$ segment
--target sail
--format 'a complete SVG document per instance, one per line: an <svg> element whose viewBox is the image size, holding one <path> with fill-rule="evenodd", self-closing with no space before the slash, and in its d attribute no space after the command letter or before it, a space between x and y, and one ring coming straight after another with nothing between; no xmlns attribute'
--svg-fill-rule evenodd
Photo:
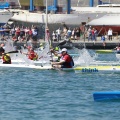
<svg viewBox="0 0 120 120"><path fill-rule="evenodd" d="M0 5L5 5L5 3L8 3L9 4L9 8L14 8L14 9L18 8L22 8L21 7L19 0L0 0Z"/></svg>

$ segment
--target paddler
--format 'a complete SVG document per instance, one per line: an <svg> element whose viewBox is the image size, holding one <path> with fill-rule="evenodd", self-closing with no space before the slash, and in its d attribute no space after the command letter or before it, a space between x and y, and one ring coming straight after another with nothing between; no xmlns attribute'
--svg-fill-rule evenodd
<svg viewBox="0 0 120 120"><path fill-rule="evenodd" d="M22 53L28 56L28 59L33 60L37 60L38 58L38 56L36 52L34 52L34 49L30 46L26 47L28 48L28 52L27 53L23 53L22 51Z"/></svg>
<svg viewBox="0 0 120 120"><path fill-rule="evenodd" d="M56 68L72 68L74 66L74 62L71 56L67 53L67 49L65 48L63 48L61 52L61 54L59 54L53 50L51 50L52 53L57 56L60 57L60 61L58 62L51 62L52 66Z"/></svg>
<svg viewBox="0 0 120 120"><path fill-rule="evenodd" d="M120 54L120 44L117 44L119 45L115 48L114 49L116 50L117 54Z"/></svg>
<svg viewBox="0 0 120 120"><path fill-rule="evenodd" d="M5 49L4 52L3 51L1 59L3 60L3 64L11 64L11 58L9 54L5 53Z"/></svg>
<svg viewBox="0 0 120 120"><path fill-rule="evenodd" d="M0 56L2 56L2 52L3 54L5 50L4 49L4 45L3 42L0 46Z"/></svg>

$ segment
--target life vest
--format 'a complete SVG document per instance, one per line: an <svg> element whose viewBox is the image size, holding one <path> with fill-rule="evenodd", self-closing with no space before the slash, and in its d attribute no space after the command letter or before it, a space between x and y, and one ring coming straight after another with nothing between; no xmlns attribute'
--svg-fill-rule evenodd
<svg viewBox="0 0 120 120"><path fill-rule="evenodd" d="M6 64L11 64L11 59L9 54L4 54L2 58L3 59L3 63Z"/></svg>
<svg viewBox="0 0 120 120"><path fill-rule="evenodd" d="M74 62L72 56L71 56L67 54L60 59L63 59L64 61L64 57L68 56L68 59L63 63L63 67L68 68L72 68L74 66Z"/></svg>
<svg viewBox="0 0 120 120"><path fill-rule="evenodd" d="M30 51L28 55L28 58L31 60L37 60L38 59L38 55L33 51Z"/></svg>

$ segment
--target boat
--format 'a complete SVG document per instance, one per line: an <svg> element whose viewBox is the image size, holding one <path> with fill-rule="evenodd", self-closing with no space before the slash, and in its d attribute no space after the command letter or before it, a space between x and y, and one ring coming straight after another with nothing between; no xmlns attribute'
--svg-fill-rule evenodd
<svg viewBox="0 0 120 120"><path fill-rule="evenodd" d="M103 17L96 19L95 19L91 21L86 24L87 25L91 26L97 29L99 34L99 35L106 34L107 34L107 33L110 27L111 28L113 32L113 36L114 35L117 37L120 33L120 28L119 30L120 24L119 20L120 22L120 14L114 13L116 14L108 14L103 16Z"/></svg>
<svg viewBox="0 0 120 120"><path fill-rule="evenodd" d="M4 26L13 15L13 13L8 10L6 10L0 9L0 26Z"/></svg>
<svg viewBox="0 0 120 120"><path fill-rule="evenodd" d="M62 71L79 71L81 73L86 73L84 74L93 73L97 73L95 74L99 73L103 73L101 72L106 73L120 73L120 66L92 66L84 67L86 66L81 66L70 68L55 68L53 67L49 64L41 65L27 64L28 63L20 64L4 64L0 63L0 70L6 69L4 70L9 70L9 68L12 69L19 69L17 70L21 69L24 70L28 69L39 70L55 70L59 71L57 70Z"/></svg>
<svg viewBox="0 0 120 120"><path fill-rule="evenodd" d="M103 91L99 92L94 92L93 95L94 101L105 101L108 100L106 101L111 100L120 100L120 91Z"/></svg>
<svg viewBox="0 0 120 120"><path fill-rule="evenodd" d="M78 70L82 72L83 73L94 73L107 72L120 72L120 66L111 66L107 65L109 66L103 65L99 66L79 66L74 68L74 70Z"/></svg>
<svg viewBox="0 0 120 120"><path fill-rule="evenodd" d="M2 0L1 2L0 0L0 26L2 26L6 24L14 14L12 14L14 13L9 10L9 7L13 8L11 7L14 6L14 9L16 5L17 7L15 8L19 8L18 5L18 3L17 5L15 0L14 1L13 3L12 1L10 5L9 2L6 1L8 0L4 1L6 0Z"/></svg>
<svg viewBox="0 0 120 120"><path fill-rule="evenodd" d="M112 50L101 49L99 50L95 50L97 54L98 53L103 54L114 53L114 51Z"/></svg>
<svg viewBox="0 0 120 120"><path fill-rule="evenodd" d="M117 6L114 4L108 4L110 5L106 4L108 5L107 7L104 5L93 7L71 7L71 14L67 14L60 12L62 13L57 13L55 14L50 12L48 15L48 23L50 24L61 23L59 24L64 23L68 25L80 25L82 23L87 23L96 18L99 18L107 14L112 13L110 14L120 13L119 10L120 12L120 6L118 3ZM10 11L14 11L12 12L17 11L17 14L13 14L15 15L11 18L11 20L16 21L31 23L45 23L46 19L45 17L45 13L43 11L39 11L29 12L29 10L24 10L16 9L18 10L14 9L16 10L12 10Z"/></svg>

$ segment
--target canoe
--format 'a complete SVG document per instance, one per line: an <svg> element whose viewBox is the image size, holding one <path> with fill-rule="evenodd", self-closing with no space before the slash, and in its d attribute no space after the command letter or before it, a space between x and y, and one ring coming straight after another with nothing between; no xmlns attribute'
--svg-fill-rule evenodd
<svg viewBox="0 0 120 120"><path fill-rule="evenodd" d="M113 53L115 51L111 50L106 50L100 49L102 50L96 50L96 53L104 54Z"/></svg>
<svg viewBox="0 0 120 120"><path fill-rule="evenodd" d="M98 101L111 100L120 100L120 91L104 91L100 92L94 92L93 95L94 101Z"/></svg>

